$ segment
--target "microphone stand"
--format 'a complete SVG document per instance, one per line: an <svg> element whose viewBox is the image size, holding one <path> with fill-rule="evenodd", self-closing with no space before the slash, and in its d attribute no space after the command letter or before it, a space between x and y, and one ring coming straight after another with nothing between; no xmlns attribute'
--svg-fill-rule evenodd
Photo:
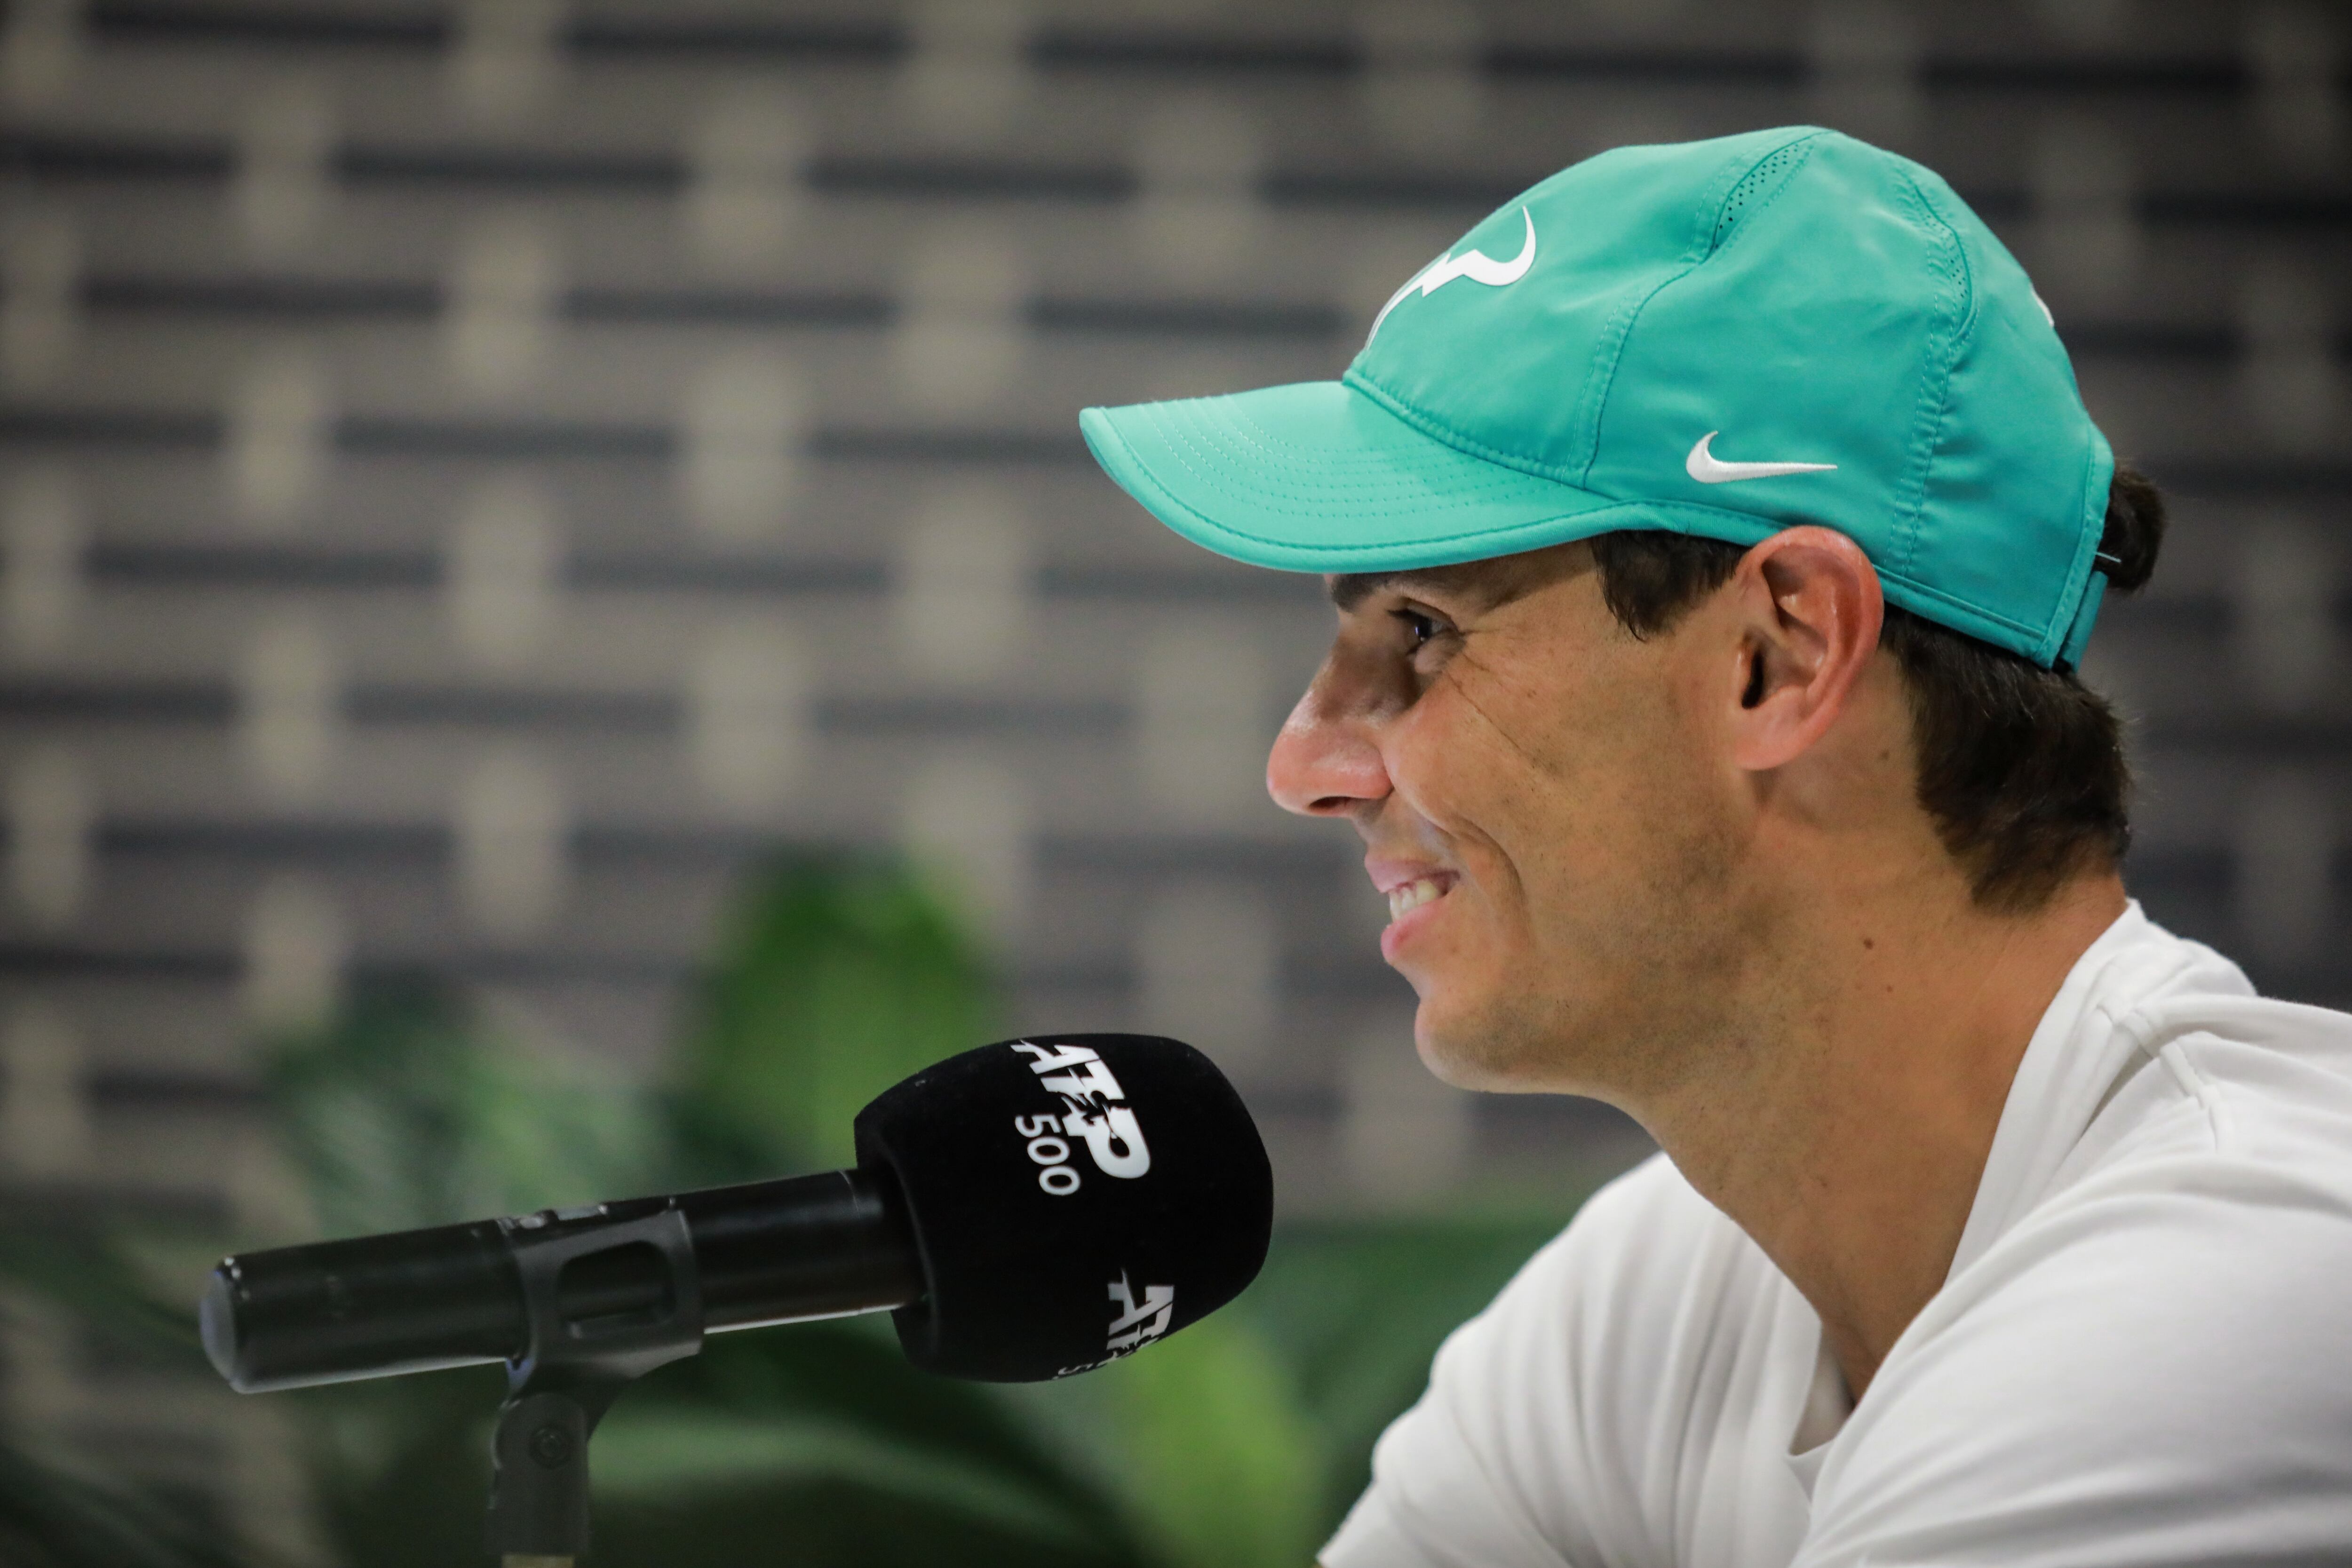
<svg viewBox="0 0 2352 1568"><path fill-rule="evenodd" d="M588 1441L599 1421L628 1384L657 1367L698 1352L705 1324L692 1240L685 1215L673 1205L639 1219L568 1235L559 1222L605 1215L604 1205L506 1219L526 1306L529 1336L522 1352L508 1362L509 1394L501 1407L494 1441L488 1535L489 1550L504 1568L572 1568L588 1549L590 1529ZM567 1265L625 1248L643 1248L658 1258L666 1284L659 1305L646 1310L576 1320L564 1315L560 1292Z"/></svg>

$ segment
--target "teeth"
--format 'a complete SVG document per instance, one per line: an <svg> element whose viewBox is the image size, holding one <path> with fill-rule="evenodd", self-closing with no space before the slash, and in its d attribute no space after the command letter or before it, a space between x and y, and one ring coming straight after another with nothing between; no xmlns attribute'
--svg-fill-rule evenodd
<svg viewBox="0 0 2352 1568"><path fill-rule="evenodd" d="M1388 895L1391 921L1399 919L1408 912L1442 896L1444 889L1436 879L1425 878L1417 879L1391 889Z"/></svg>

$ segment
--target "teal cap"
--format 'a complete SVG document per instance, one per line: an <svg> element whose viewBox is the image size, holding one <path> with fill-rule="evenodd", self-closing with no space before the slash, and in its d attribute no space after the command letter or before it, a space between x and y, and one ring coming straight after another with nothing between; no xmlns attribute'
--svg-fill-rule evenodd
<svg viewBox="0 0 2352 1568"><path fill-rule="evenodd" d="M1829 130L1789 128L1685 143L1617 148L1561 171L1500 208L1394 294L1342 380L1083 412L1082 431L1103 468L1164 523L1211 550L1261 566L1308 572L1390 572L1491 558L1622 529L1661 529L1748 545L1790 524L1822 524L1853 537L1874 564L1891 603L2048 667L2078 662L2105 584L2094 572L2114 458L2083 405L2065 351L2021 265L1940 177L1918 164Z"/></svg>

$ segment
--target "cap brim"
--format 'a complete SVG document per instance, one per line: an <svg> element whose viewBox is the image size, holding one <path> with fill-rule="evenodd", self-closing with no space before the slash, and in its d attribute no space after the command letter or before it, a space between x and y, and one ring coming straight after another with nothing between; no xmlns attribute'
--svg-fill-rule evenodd
<svg viewBox="0 0 2352 1568"><path fill-rule="evenodd" d="M1318 382L1276 386L1235 395L1084 410L1081 429L1098 462L1118 483L1170 528L1204 547L1245 563L1283 570L1344 573L1418 569L1515 553L1628 526L1675 527L1650 509L1483 459L1424 434L1368 395L1340 382Z"/></svg>

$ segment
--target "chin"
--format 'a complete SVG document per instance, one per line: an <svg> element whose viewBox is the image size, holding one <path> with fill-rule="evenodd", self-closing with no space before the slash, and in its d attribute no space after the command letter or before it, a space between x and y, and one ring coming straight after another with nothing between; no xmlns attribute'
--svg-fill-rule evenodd
<svg viewBox="0 0 2352 1568"><path fill-rule="evenodd" d="M1515 1031L1441 1005L1433 997L1424 996L1415 1016L1415 1047L1423 1064L1438 1079L1461 1089L1486 1092L1528 1092L1543 1089L1541 1064L1521 1049Z"/></svg>
<svg viewBox="0 0 2352 1568"><path fill-rule="evenodd" d="M1566 1093L1612 1100L1610 1086L1622 1075L1631 1041L1601 1026L1612 1016L1577 1005L1573 994L1529 993L1497 984L1479 987L1429 984L1421 986L1414 1029L1416 1050L1426 1068L1442 1081L1463 1089L1493 1093Z"/></svg>

